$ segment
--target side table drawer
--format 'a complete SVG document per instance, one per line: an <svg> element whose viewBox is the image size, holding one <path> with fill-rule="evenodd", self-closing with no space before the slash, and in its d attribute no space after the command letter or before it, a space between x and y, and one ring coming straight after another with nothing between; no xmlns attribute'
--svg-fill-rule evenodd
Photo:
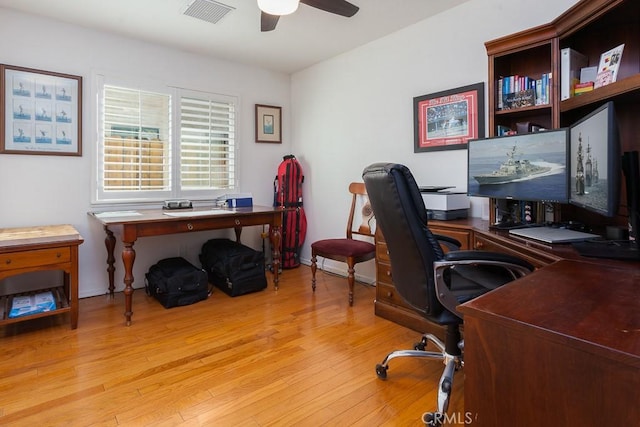
<svg viewBox="0 0 640 427"><path fill-rule="evenodd" d="M61 248L42 249L20 252L0 254L0 270L9 270L56 264L69 262L71 258L70 249L69 247L59 247Z"/></svg>

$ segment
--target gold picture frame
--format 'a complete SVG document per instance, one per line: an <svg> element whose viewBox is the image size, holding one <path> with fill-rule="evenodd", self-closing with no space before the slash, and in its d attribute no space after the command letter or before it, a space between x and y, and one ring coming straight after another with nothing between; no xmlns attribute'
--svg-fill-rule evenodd
<svg viewBox="0 0 640 427"><path fill-rule="evenodd" d="M258 143L282 143L282 124L281 107L259 104L255 104L255 116L256 120L255 127L255 138Z"/></svg>
<svg viewBox="0 0 640 427"><path fill-rule="evenodd" d="M28 68L0 64L0 154L29 154L82 156L82 77Z"/></svg>

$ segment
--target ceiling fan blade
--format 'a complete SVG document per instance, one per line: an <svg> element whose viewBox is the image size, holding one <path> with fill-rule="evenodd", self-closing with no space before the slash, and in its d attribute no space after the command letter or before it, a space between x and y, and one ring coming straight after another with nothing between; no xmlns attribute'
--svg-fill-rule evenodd
<svg viewBox="0 0 640 427"><path fill-rule="evenodd" d="M261 30L262 32L266 32L271 31L275 29L279 19L279 15L271 15L264 12L261 12Z"/></svg>
<svg viewBox="0 0 640 427"><path fill-rule="evenodd" d="M344 0L300 0L300 3L331 13L347 17L351 17L357 13L360 8Z"/></svg>

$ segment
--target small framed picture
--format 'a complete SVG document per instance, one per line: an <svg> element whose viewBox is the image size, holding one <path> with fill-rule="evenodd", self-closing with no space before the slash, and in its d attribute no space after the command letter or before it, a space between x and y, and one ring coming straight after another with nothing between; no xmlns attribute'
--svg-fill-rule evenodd
<svg viewBox="0 0 640 427"><path fill-rule="evenodd" d="M46 71L0 64L0 100L0 153L13 154L36 154L82 156L82 77Z"/></svg>
<svg viewBox="0 0 640 427"><path fill-rule="evenodd" d="M281 143L282 141L281 127L282 123L281 112L281 107L256 104L255 109L256 122L255 126L256 142L263 143Z"/></svg>

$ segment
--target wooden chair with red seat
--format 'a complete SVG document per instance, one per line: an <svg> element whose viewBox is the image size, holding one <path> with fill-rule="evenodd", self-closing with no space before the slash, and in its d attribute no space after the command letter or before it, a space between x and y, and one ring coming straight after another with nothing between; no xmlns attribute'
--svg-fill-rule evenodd
<svg viewBox="0 0 640 427"><path fill-rule="evenodd" d="M353 195L347 225L346 238L337 238L320 240L311 244L311 255L312 288L315 293L316 284L317 256L346 263L348 267L349 305L353 306L355 275L355 265L359 263L373 259L376 251L373 243L358 239L354 239L354 235L364 236L373 238L374 236L371 226L373 218L373 212L369 203L364 183L352 182L349 186L349 192ZM362 206L362 222L358 225L354 224L355 215L357 206Z"/></svg>

